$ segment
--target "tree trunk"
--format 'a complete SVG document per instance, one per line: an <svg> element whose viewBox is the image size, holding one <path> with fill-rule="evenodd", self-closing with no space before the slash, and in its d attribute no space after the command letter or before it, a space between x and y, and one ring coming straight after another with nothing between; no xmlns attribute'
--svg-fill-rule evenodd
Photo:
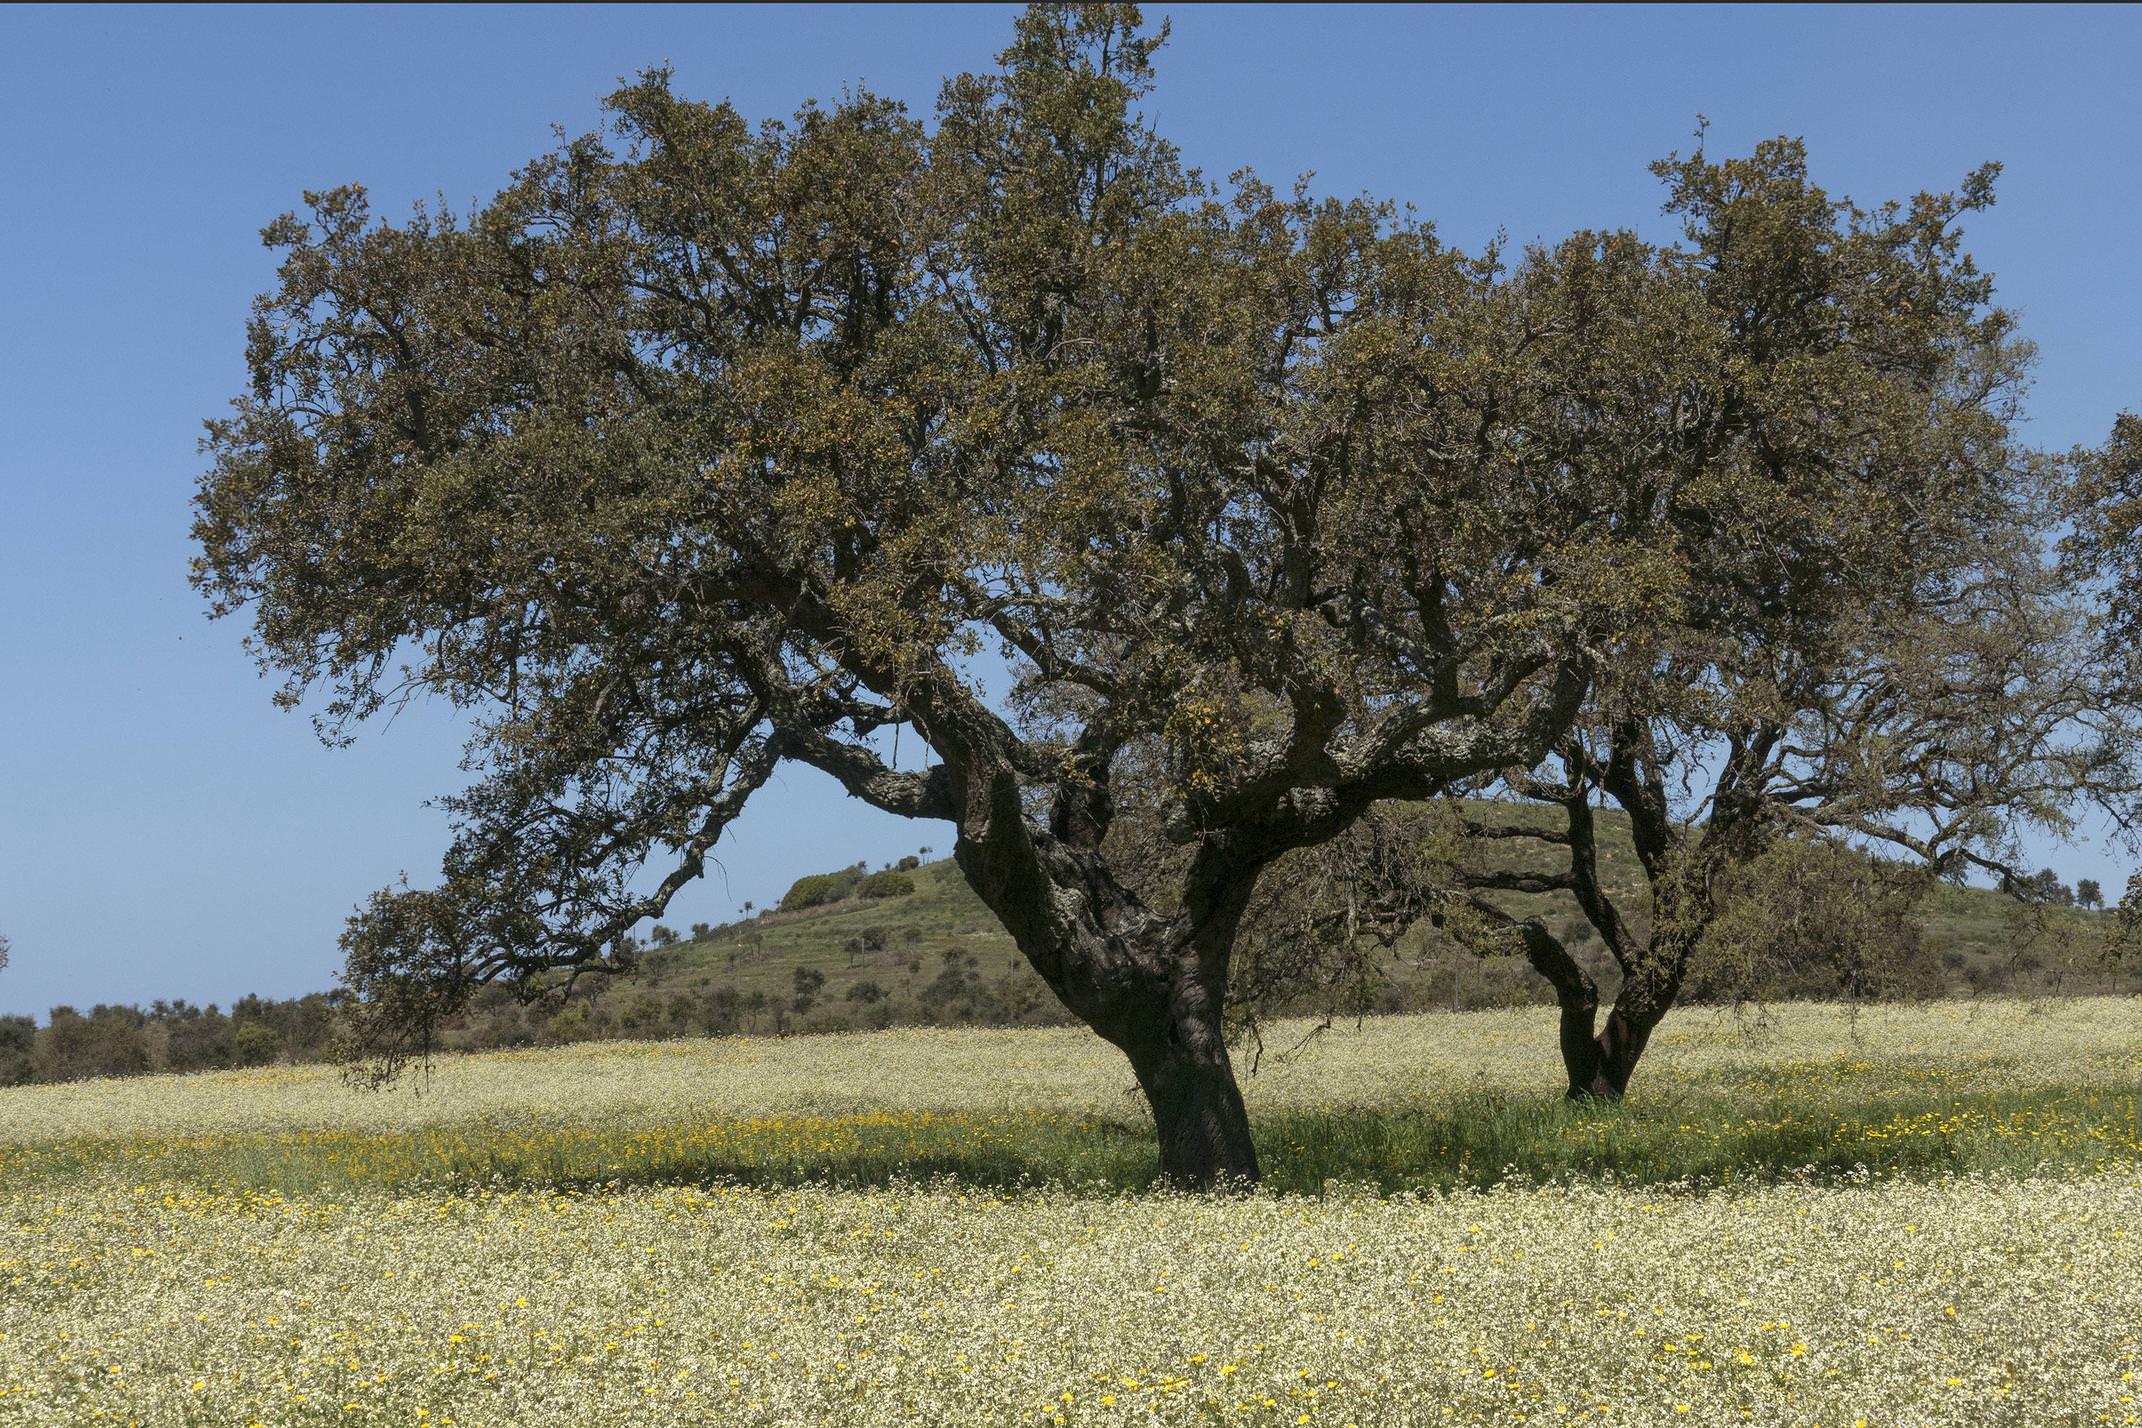
<svg viewBox="0 0 2142 1428"><path fill-rule="evenodd" d="M1650 960L1656 971L1640 966L1630 971L1597 1037L1571 1038L1568 1007L1564 1007L1563 1050L1571 1100L1622 1100L1652 1033L1674 1003L1686 956L1666 955L1654 947Z"/></svg>
<svg viewBox="0 0 2142 1428"><path fill-rule="evenodd" d="M1192 936L1181 924L1155 916L1098 868L1082 880L1073 867L1015 869L1035 876L1032 883L1000 877L986 844L963 838L956 852L969 882L1009 929L1024 955L1066 1008L1127 1056L1154 1118L1162 1178L1182 1188L1203 1189L1258 1180L1260 1165L1223 1034L1226 951L1231 942L1232 923L1208 917Z"/></svg>
<svg viewBox="0 0 2142 1428"><path fill-rule="evenodd" d="M1585 1101L1618 1101L1623 1098L1648 1038L1650 1028L1631 1021L1618 1005L1609 1011L1605 1026L1597 1036L1587 1035L1574 1044L1564 1028L1563 1051L1569 1085L1567 1099Z"/></svg>
<svg viewBox="0 0 2142 1428"><path fill-rule="evenodd" d="M1150 1107L1156 1127L1162 1179L1180 1188L1199 1190L1256 1183L1262 1173L1242 1097L1235 1078L1215 1007L1211 1015L1175 1008L1155 1025L1144 1026L1122 1043Z"/></svg>
<svg viewBox="0 0 2142 1428"><path fill-rule="evenodd" d="M1127 1056L1154 1118L1162 1178L1179 1187L1198 1189L1256 1182L1261 1168L1223 1034L1222 1018L1233 939L1261 863L1235 854L1225 840L1207 839L1186 876L1181 913L1159 915L1113 873L1097 845L1107 826L1105 782L1079 797L1059 796L1046 834L1027 822L1020 782L1006 769L985 788L969 790L972 807L963 820L954 855L970 886L1002 922L1020 950L1065 1007Z"/></svg>
<svg viewBox="0 0 2142 1428"><path fill-rule="evenodd" d="M1207 1189L1232 1183L1254 1184L1262 1174L1243 1101L1224 1046L1216 1055L1176 1046L1146 1048L1132 1057L1133 1067L1154 1116L1163 1179L1180 1188Z"/></svg>
<svg viewBox="0 0 2142 1428"><path fill-rule="evenodd" d="M1569 1100L1619 1099L1626 1087L1628 1072L1634 1068L1634 1057L1619 1057L1615 1049L1629 1045L1620 1016L1619 1000L1602 1035L1597 1028L1599 993L1595 981L1537 917L1516 926L1531 966L1550 983L1556 994L1559 1015L1558 1042L1568 1081L1566 1096Z"/></svg>

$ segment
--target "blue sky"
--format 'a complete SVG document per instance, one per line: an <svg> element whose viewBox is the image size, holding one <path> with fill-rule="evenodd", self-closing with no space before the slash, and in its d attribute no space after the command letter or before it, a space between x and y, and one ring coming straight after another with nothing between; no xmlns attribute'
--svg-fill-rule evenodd
<svg viewBox="0 0 2142 1428"><path fill-rule="evenodd" d="M0 1011L41 1013L53 1003L296 994L332 983L335 935L352 904L405 869L420 882L434 869L446 828L422 800L457 785L458 729L439 709L413 709L343 752L323 749L302 717L276 713L230 622L211 626L183 578L198 426L241 387L245 308L272 273L256 231L308 188L360 180L386 216L435 193L466 205L550 143L550 125L583 131L618 77L667 60L681 92L773 116L859 80L926 113L943 73L986 66L1010 33L1009 7L534 8L303 8L9 9L0 13L0 680L0 925L16 946L0 984ZM2006 163L1999 205L1968 238L2041 349L2032 431L2047 446L2099 438L2118 408L2142 406L2142 304L2134 235L2142 229L2141 10L2129 7L1436 9L1211 7L1175 10L1152 112L1193 162L1218 175L1249 164L1275 180L1313 169L1319 189L1408 200L1461 246L1625 224L1665 237L1647 162L1687 143L1700 113L1719 152L1785 132L1806 137L1820 182L1866 201L1949 185L1986 158ZM725 871L680 898L669 921L720 920L810 870L948 844L947 829L875 816L800 769L767 790L719 850ZM2044 853L2064 874L2123 882L2126 859L2094 845Z"/></svg>

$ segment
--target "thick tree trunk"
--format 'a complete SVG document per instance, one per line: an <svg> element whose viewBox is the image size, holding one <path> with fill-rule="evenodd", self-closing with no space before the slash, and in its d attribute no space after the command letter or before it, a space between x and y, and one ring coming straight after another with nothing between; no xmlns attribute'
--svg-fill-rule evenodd
<svg viewBox="0 0 2142 1428"><path fill-rule="evenodd" d="M1600 1040L1596 1032L1597 997L1579 999L1560 997L1559 1045L1568 1080L1567 1098L1573 1100L1618 1096L1620 1091L1610 1087L1605 1078Z"/></svg>
<svg viewBox="0 0 2142 1428"><path fill-rule="evenodd" d="M1128 1055L1155 1122L1162 1178L1179 1188L1204 1189L1255 1183L1262 1173L1244 1105L1223 1037L1216 1000L1199 999L1202 1005L1172 1005L1162 1018L1140 1018L1140 1025L1117 1041Z"/></svg>
<svg viewBox="0 0 2142 1428"><path fill-rule="evenodd" d="M969 882L1004 923L1023 953L1067 1009L1126 1054L1154 1118L1162 1177L1186 1189L1256 1182L1261 1169L1225 1041L1221 1019L1234 921L1223 913L1194 922L1156 916L1097 864L1067 854L1045 869L1036 859L1003 867L1001 846L964 838L955 851Z"/></svg>
<svg viewBox="0 0 2142 1428"><path fill-rule="evenodd" d="M1574 1100L1618 1101L1623 1097L1648 1038L1650 1029L1629 1020L1618 1006L1610 1010L1604 1027L1596 1036L1588 1035L1575 1045L1565 1033L1562 1049L1568 1078L1567 1098Z"/></svg>
<svg viewBox="0 0 2142 1428"><path fill-rule="evenodd" d="M1261 1167L1224 1034L1225 968L1234 922L1213 919L1186 930L1182 924L1155 924L1133 946L1135 964L1145 973L1110 999L1104 1012L1089 1018L1098 1032L1125 1052L1154 1118L1162 1180L1178 1188L1199 1190L1246 1186L1260 1179Z"/></svg>

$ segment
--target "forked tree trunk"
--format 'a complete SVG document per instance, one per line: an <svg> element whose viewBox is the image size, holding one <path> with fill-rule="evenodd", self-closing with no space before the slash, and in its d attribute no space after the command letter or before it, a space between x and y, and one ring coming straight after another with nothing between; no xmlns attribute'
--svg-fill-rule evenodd
<svg viewBox="0 0 2142 1428"><path fill-rule="evenodd" d="M1674 1001L1686 958L1684 949L1657 948L1628 973L1602 1028L1598 1025L1599 992L1592 978L1537 918L1518 926L1529 962L1555 989L1559 1014L1558 1042L1567 1075L1567 1099L1616 1101L1623 1097L1652 1032Z"/></svg>
<svg viewBox="0 0 2142 1428"><path fill-rule="evenodd" d="M1023 878L1001 877L986 845L964 839L956 851L964 873L1065 1007L1126 1055L1153 1116L1162 1178L1181 1188L1201 1189L1256 1182L1261 1168L1223 1034L1226 954L1232 939L1233 920L1215 916L1199 924L1202 948L1180 926L1153 915L1105 875L1079 880L1075 868L1054 870L1071 896L1053 897L1032 867L1013 867Z"/></svg>
<svg viewBox="0 0 2142 1428"><path fill-rule="evenodd" d="M1648 1040L1649 1028L1634 1023L1618 1007L1609 1011L1604 1027L1595 1035L1587 1035L1576 1045L1565 1035L1563 1053L1568 1080L1567 1097L1572 1100L1618 1101L1624 1096L1636 1065Z"/></svg>
<svg viewBox="0 0 2142 1428"><path fill-rule="evenodd" d="M1563 1006L1562 1047L1571 1100L1622 1100L1653 1032L1674 1003L1686 957L1653 949L1653 958L1661 965L1632 969L1597 1035L1572 1036L1570 1007ZM1587 1034L1592 1014L1585 1014Z"/></svg>

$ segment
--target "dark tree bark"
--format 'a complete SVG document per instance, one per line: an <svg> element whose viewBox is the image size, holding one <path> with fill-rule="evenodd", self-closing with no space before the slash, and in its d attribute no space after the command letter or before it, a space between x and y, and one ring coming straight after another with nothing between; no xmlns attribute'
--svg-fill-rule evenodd
<svg viewBox="0 0 2142 1428"><path fill-rule="evenodd" d="M1574 738L1558 752L1568 776L1560 786L1534 780L1538 795L1561 805L1566 819L1561 832L1473 827L1475 837L1531 837L1568 849L1569 872L1556 878L1476 871L1462 876L1476 910L1519 937L1529 964L1554 987L1559 1013L1558 1041L1571 1099L1613 1101L1623 1098L1654 1031L1674 1005L1703 930L1718 913L1714 874L1719 862L1757 835L1762 809L1743 793L1747 766L1768 756L1778 734L1768 729L1732 741L1709 822L1692 837L1674 823L1649 729L1624 721L1611 727L1608 758L1601 762ZM1623 979L1601 1025L1599 990L1593 978L1538 918L1517 923L1482 894L1494 890L1537 892L1551 889L1570 893L1620 970ZM1601 878L1593 789L1606 791L1627 815L1631 837L1649 887L1650 931L1640 935L1620 910Z"/></svg>
<svg viewBox="0 0 2142 1428"><path fill-rule="evenodd" d="M1242 870L1215 855L1193 859L1183 912L1163 917L1115 876L1099 849L1112 813L1103 769L1091 783L1057 793L1044 828L1024 814L1020 785L1008 760L998 762L993 777L968 777L982 750L947 733L939 736L952 753L947 765L959 832L954 855L970 885L1003 923L1029 962L1069 1010L1126 1055L1154 1118L1161 1178L1186 1189L1256 1182L1261 1168L1222 1029L1228 961L1247 889L1234 886Z"/></svg>
<svg viewBox="0 0 2142 1428"><path fill-rule="evenodd" d="M1599 994L1596 982L1537 917L1515 925L1530 965L1552 985L1556 995L1559 1016L1558 1043L1568 1076L1568 1098L1573 1099L1598 1095L1601 1088L1601 1049L1596 1030Z"/></svg>
<svg viewBox="0 0 2142 1428"><path fill-rule="evenodd" d="M1617 1101L1623 1098L1652 1032L1661 1015L1635 1012L1618 1005L1610 1009L1603 1028L1574 1045L1566 1034L1563 1041L1563 1054L1569 1083L1567 1095L1570 1100Z"/></svg>
<svg viewBox="0 0 2142 1428"><path fill-rule="evenodd" d="M1247 1115L1222 1032L1219 996L1200 988L1187 997L1172 996L1159 1015L1147 1019L1122 1040L1109 1036L1126 1052L1153 1115L1158 1139L1161 1178L1175 1185L1201 1189L1231 1183L1251 1184L1260 1179L1261 1169Z"/></svg>
<svg viewBox="0 0 2142 1428"><path fill-rule="evenodd" d="M1517 925L1530 964L1551 984L1556 994L1559 1015L1558 1042L1567 1078L1568 1099L1614 1101L1623 1098L1653 1032L1673 1002L1673 991L1665 984L1679 981L1677 973L1647 974L1641 966L1629 972L1602 1025L1599 1019L1600 999L1596 981L1537 918Z"/></svg>
<svg viewBox="0 0 2142 1428"><path fill-rule="evenodd" d="M1159 917L1103 872L1069 887L1059 882L1031 895L989 876L989 851L962 837L957 852L971 882L1011 930L1022 952L1069 1009L1127 1057L1154 1119L1162 1178L1182 1188L1199 1189L1257 1181L1262 1170L1224 1036L1226 943L1215 946L1218 956L1201 957L1186 942L1178 919Z"/></svg>

